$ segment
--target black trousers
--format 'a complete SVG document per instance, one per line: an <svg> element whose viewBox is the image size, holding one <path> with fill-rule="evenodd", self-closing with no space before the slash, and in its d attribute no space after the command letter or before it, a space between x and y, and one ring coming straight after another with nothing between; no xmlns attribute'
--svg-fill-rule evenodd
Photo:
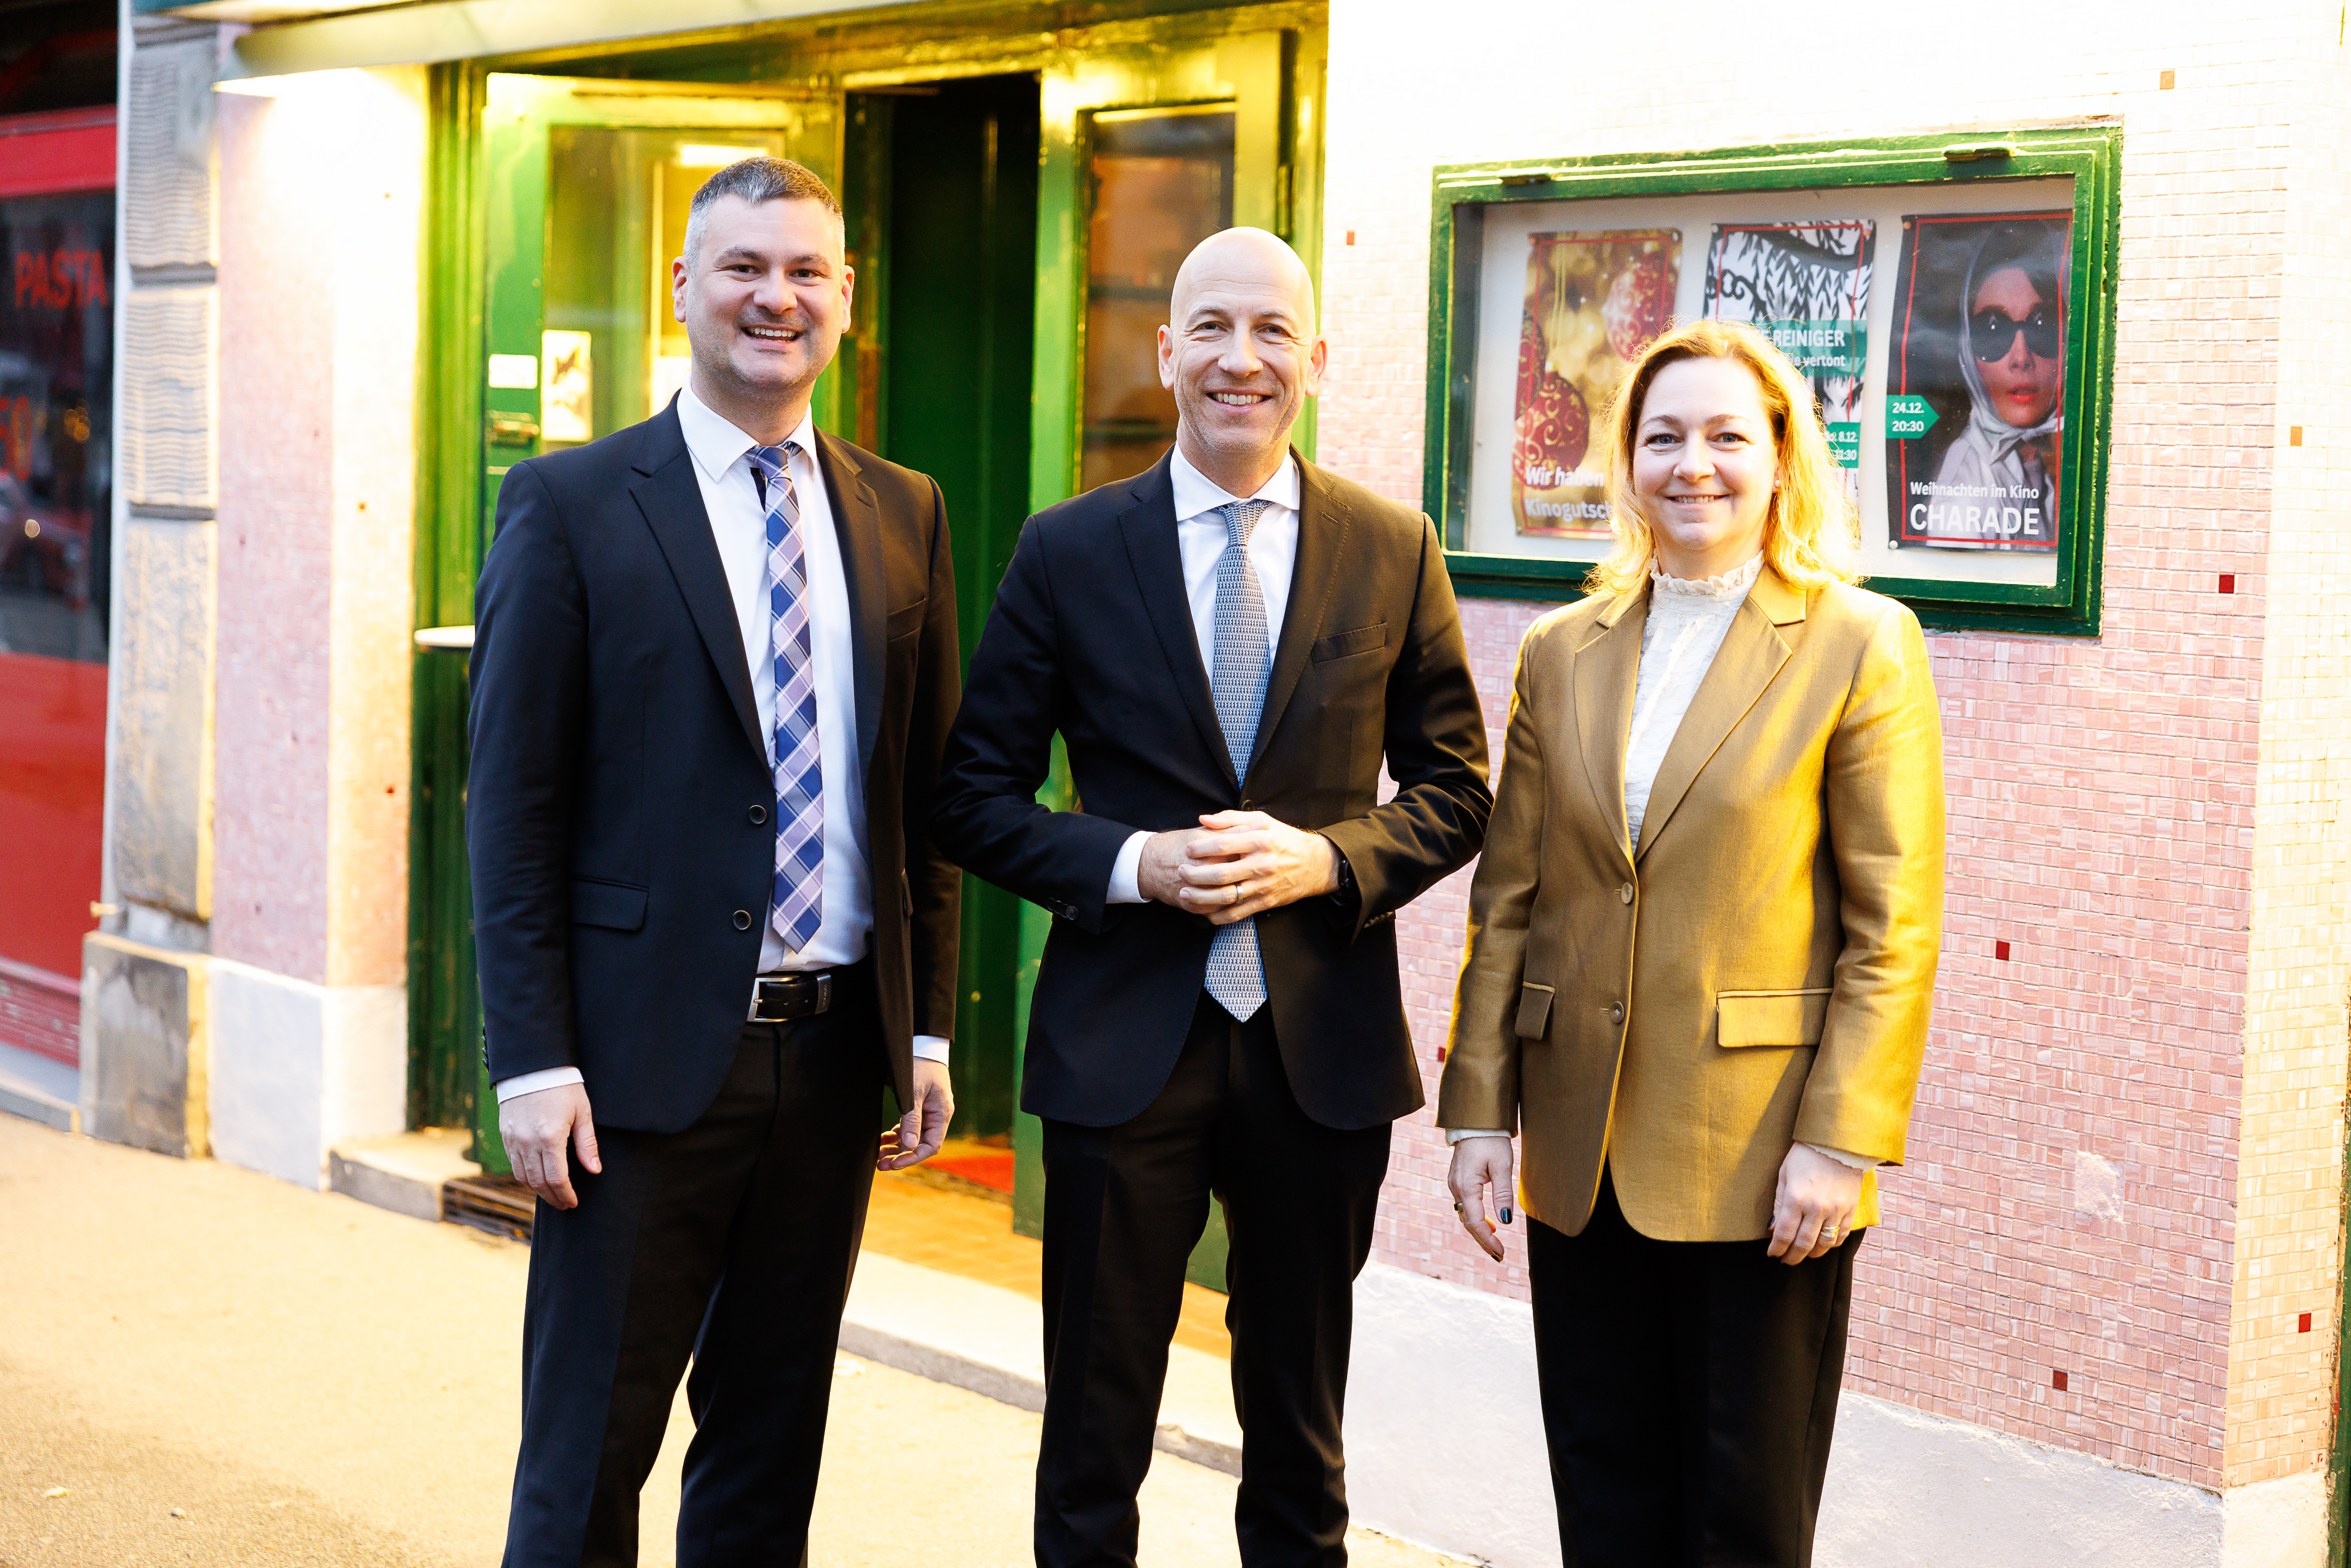
<svg viewBox="0 0 2351 1568"><path fill-rule="evenodd" d="M1166 1085L1141 1116L1110 1128L1046 1121L1043 1132L1047 1182L1043 1261L1047 1402L1038 1470L1035 1552L1040 1568L1133 1568L1139 1529L1137 1494L1148 1469L1187 1258L1202 1231L1212 1193L1223 1205L1229 1239L1228 1310L1235 1404L1246 1440L1236 1520L1241 1562L1249 1568L1339 1568L1346 1562L1342 1414L1352 1330L1352 1282L1367 1260L1389 1145L1388 1124L1343 1132L1316 1124L1297 1106L1277 1049L1269 1009L1238 1024L1203 992L1186 1043Z"/></svg>
<svg viewBox="0 0 2351 1568"><path fill-rule="evenodd" d="M1767 1256L1765 1240L1698 1244L1652 1240L1629 1227L1604 1172L1597 1208L1584 1232L1573 1238L1531 1219L1529 1251L1539 1383L1566 1568L1807 1568L1842 1377L1857 1231L1828 1254L1792 1267Z"/></svg>
<svg viewBox="0 0 2351 1568"><path fill-rule="evenodd" d="M821 1454L840 1323L870 1194L885 1061L869 970L848 970L847 1000L812 1019L745 1027L734 1068L714 1103L693 1126L674 1134L599 1129L602 1175L572 1174L580 1206L567 1212L538 1203L527 1292L522 1434L505 1559L507 1568L623 1568L637 1562L639 1492L657 1457L679 1380L692 1360L687 1398L697 1428L685 1459L676 1545L679 1568L773 1568L802 1562Z"/></svg>

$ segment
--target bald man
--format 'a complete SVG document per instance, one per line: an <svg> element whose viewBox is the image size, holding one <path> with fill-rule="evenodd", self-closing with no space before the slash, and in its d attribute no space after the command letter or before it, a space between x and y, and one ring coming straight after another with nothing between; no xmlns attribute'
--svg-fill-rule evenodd
<svg viewBox="0 0 2351 1568"><path fill-rule="evenodd" d="M1044 1121L1046 1411L1037 1483L1036 1561L1044 1568L1133 1564L1162 1385L1186 1265L1214 1195L1227 1217L1233 1384L1246 1445L1236 1520L1242 1562L1251 1568L1345 1563L1342 1427L1354 1278L1367 1259L1393 1122L1425 1101L1400 996L1393 914L1476 854L1489 814L1484 727L1437 536L1426 517L1313 466L1288 445L1290 430L1325 369L1310 276L1288 246L1263 230L1231 229L1201 244L1177 275L1157 361L1179 407L1176 446L1142 476L1104 486L1029 519L977 653L935 801L933 841L950 858L1055 915L1031 1004L1022 1105ZM1065 742L1080 811L1040 807L1057 732ZM1397 787L1381 800L1382 761Z"/></svg>

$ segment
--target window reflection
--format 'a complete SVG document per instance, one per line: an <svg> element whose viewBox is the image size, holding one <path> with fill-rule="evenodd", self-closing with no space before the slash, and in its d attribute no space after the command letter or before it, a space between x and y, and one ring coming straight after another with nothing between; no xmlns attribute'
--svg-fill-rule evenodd
<svg viewBox="0 0 2351 1568"><path fill-rule="evenodd" d="M541 439L549 448L588 441L642 421L661 409L684 384L691 356L684 328L673 318L670 263L681 253L692 194L720 167L749 155L789 156L787 134L759 130L700 131L557 127L550 135L550 182L543 326L539 355Z"/></svg>
<svg viewBox="0 0 2351 1568"><path fill-rule="evenodd" d="M113 197L107 192L0 199L0 652L102 663L106 657L110 514Z"/></svg>
<svg viewBox="0 0 2351 1568"><path fill-rule="evenodd" d="M1095 116L1090 165L1089 272L1086 319L1081 489L1143 473L1176 437L1176 408L1173 393L1160 385L1156 362L1156 329L1166 322L1170 291L1181 262L1200 241L1232 225L1236 116L1228 107L1107 112Z"/></svg>

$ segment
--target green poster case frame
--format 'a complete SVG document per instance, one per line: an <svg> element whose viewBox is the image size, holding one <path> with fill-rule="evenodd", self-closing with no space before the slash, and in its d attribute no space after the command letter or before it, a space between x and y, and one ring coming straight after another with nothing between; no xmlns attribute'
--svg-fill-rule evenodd
<svg viewBox="0 0 2351 1568"><path fill-rule="evenodd" d="M1466 551L1484 209L1504 204L1855 187L1978 185L2067 176L2074 193L2071 269L2074 305L2067 320L2065 495L2083 497L2060 546L2053 587L1875 575L1868 586L1908 604L1928 628L2095 637L2099 631L2112 390L2122 129L2117 120L2041 127L1650 153L1438 165L1432 175L1424 507L1442 528L1453 581L1464 596L1561 602L1578 599L1590 563Z"/></svg>

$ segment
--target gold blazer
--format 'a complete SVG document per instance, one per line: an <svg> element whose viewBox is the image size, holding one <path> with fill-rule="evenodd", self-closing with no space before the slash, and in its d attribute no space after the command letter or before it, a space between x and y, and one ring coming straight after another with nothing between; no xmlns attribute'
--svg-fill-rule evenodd
<svg viewBox="0 0 2351 1568"><path fill-rule="evenodd" d="M1522 640L1495 810L1477 874L1437 1120L1447 1128L1522 1128L1521 1201L1528 1214L1572 1236L1591 1218L1604 1162L1627 1219L1643 1235L1665 1240L1740 1240L1767 1236L1780 1164L1796 1140L1900 1164L1925 1044L1940 939L1945 821L1939 715L1919 624L1907 608L1854 586L1798 591L1766 568L1743 602L1658 769L1637 851L1627 846L1624 771L1648 595L1588 599L1541 619ZM1877 1220L1876 1181L1865 1177L1855 1226Z"/></svg>

